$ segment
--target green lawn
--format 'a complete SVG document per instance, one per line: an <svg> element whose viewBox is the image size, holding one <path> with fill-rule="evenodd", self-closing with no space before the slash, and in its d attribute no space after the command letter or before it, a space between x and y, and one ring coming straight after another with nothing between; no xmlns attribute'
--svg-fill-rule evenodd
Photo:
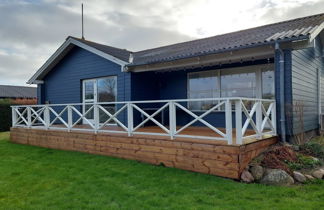
<svg viewBox="0 0 324 210"><path fill-rule="evenodd" d="M7 209L145 209L321 209L324 205L324 180L316 184L309 184L304 186L286 187L275 187L256 184L244 184L214 176L188 172L180 170L148 165L134 161L80 153L76 152L61 151L16 144L8 143L8 133L0 133L0 209Z"/></svg>

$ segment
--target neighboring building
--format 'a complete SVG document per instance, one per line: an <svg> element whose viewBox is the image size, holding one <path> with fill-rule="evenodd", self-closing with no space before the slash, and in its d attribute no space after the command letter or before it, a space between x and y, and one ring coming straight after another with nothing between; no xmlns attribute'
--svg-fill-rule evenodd
<svg viewBox="0 0 324 210"><path fill-rule="evenodd" d="M15 86L7 85L0 85L0 99L36 99L37 97L37 88L35 87Z"/></svg>
<svg viewBox="0 0 324 210"><path fill-rule="evenodd" d="M69 37L39 70L32 77L27 83L38 85L38 104L55 104L150 100L160 100L237 97L276 99L276 109L277 133L285 138L303 131L313 131L319 129L319 117L324 105L324 63L323 58L324 28L324 13L225 34L136 52L120 49L73 37ZM188 102L187 108L197 114L212 107L214 103L210 101ZM224 123L217 120L226 118L225 113L221 111L212 112L208 119L213 126L224 127ZM299 119L298 113L292 111L294 104L299 102L303 104L304 114L303 121ZM180 113L177 117L177 124L184 125L192 121ZM122 122L126 121L126 114L120 116ZM139 121L138 117L134 117L134 121ZM299 129L302 122L303 129Z"/></svg>

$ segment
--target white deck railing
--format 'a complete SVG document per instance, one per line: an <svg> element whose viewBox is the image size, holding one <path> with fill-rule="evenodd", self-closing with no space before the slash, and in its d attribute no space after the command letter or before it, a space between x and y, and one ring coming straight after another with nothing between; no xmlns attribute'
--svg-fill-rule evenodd
<svg viewBox="0 0 324 210"><path fill-rule="evenodd" d="M227 141L229 145L233 143L233 136L235 134L236 144L242 144L244 139L251 138L261 139L265 134L276 135L276 109L275 100L243 98L210 98L206 99L157 100L151 101L140 101L97 103L57 104L12 106L12 127L39 128L71 131L76 130L90 131L96 133L100 132L117 133L125 133L130 136L138 134L145 135L153 135L168 136L172 139L180 137L200 139L221 140ZM186 134L181 133L195 123L199 123L213 132L214 136L210 135L206 136ZM208 110L198 111L193 111L188 108L188 103L199 102L212 101L212 106ZM163 132L147 132L147 130L141 128L149 121L160 128ZM157 114L168 112L169 119L167 125L160 122L155 118ZM177 117L181 117L185 113L194 119L184 125L177 122ZM217 127L203 118L214 113L221 113L212 116L214 121L224 125ZM145 110L151 104L155 104L154 112L150 114ZM78 126L80 123L87 124L87 127ZM254 131L252 135L248 130ZM111 126L112 122L117 126ZM137 116L142 114L142 118ZM137 114L135 118L135 112L139 113ZM223 129L218 128L223 126Z"/></svg>

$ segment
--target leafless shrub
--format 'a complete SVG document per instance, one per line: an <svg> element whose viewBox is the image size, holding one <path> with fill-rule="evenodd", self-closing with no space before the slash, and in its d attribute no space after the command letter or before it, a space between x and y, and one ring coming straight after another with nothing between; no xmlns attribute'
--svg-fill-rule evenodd
<svg viewBox="0 0 324 210"><path fill-rule="evenodd" d="M305 106L303 101L294 101L292 105L290 104L286 105L286 118L288 122L287 125L288 134L293 137L292 138L293 143L298 145L302 145L307 142L304 126L304 110Z"/></svg>

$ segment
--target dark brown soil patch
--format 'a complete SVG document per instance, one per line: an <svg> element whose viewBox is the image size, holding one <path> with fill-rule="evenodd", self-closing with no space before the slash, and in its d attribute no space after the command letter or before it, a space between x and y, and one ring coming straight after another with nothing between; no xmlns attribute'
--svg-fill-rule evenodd
<svg viewBox="0 0 324 210"><path fill-rule="evenodd" d="M285 146L275 146L271 148L271 149L264 153L264 157L261 163L262 166L269 168L277 169L281 169L285 171L290 174L292 174L292 171L291 171L286 163L287 162L293 162L297 161L297 156L294 150L289 147Z"/></svg>

